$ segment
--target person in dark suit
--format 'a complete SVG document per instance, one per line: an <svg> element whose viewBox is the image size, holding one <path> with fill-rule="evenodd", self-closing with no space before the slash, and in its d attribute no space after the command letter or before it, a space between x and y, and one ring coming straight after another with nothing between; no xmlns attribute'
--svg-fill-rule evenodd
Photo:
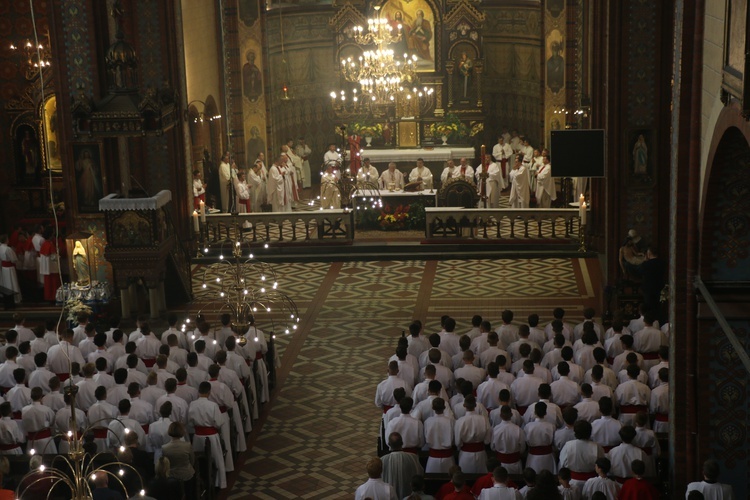
<svg viewBox="0 0 750 500"><path fill-rule="evenodd" d="M659 258L658 249L653 246L648 248L646 255L646 260L640 265L640 269L642 278L642 285L643 303L645 310L653 311L658 316L661 292L666 283L666 278L667 264L663 259Z"/></svg>

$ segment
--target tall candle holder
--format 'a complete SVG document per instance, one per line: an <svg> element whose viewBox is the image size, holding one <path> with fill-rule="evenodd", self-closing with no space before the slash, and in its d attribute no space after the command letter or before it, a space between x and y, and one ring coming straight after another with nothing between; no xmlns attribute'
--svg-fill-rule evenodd
<svg viewBox="0 0 750 500"><path fill-rule="evenodd" d="M582 253L587 251L585 243L585 224L579 224L579 247L578 251Z"/></svg>

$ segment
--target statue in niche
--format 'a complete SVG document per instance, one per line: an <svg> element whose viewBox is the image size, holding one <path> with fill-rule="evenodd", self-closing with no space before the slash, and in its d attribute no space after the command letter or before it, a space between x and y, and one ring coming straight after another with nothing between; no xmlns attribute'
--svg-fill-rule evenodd
<svg viewBox="0 0 750 500"><path fill-rule="evenodd" d="M644 135L640 133L633 149L633 170L634 174L643 176L647 175L648 154L648 150Z"/></svg>
<svg viewBox="0 0 750 500"><path fill-rule="evenodd" d="M76 241L73 252L73 262L76 275L76 284L80 286L85 286L90 284L90 270L87 255L81 241Z"/></svg>
<svg viewBox="0 0 750 500"><path fill-rule="evenodd" d="M466 51L462 51L461 58L458 63L458 67L462 78L463 90L463 97L464 99L468 98L470 83L473 70L474 64L473 60L469 57Z"/></svg>

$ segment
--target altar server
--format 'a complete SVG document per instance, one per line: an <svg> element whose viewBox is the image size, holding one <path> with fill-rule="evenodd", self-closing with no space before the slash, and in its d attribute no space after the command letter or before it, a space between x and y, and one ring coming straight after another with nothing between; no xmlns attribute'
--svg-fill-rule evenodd
<svg viewBox="0 0 750 500"><path fill-rule="evenodd" d="M482 192L482 185L486 182L486 191L487 201L489 208L498 208L500 192L505 186L500 170L496 163L490 163L487 168L487 177L485 182L483 175L484 169L484 165L477 166L475 173L476 181L480 195ZM479 207L484 208L482 200Z"/></svg>
<svg viewBox="0 0 750 500"><path fill-rule="evenodd" d="M198 386L199 398L191 403L188 410L188 422L194 433L193 446L194 451L203 451L205 447L205 439L210 441L211 454L217 470L215 485L220 488L226 488L226 472L233 470L233 461L231 451L224 458L222 451L222 440L227 450L232 449L229 437L229 431L227 415L222 413L218 405L209 399L212 385L208 382L203 382Z"/></svg>
<svg viewBox="0 0 750 500"><path fill-rule="evenodd" d="M14 250L8 244L8 236L4 234L0 236L0 266L0 286L14 291L14 301L19 304L22 298L16 270L16 266L18 263L18 258Z"/></svg>

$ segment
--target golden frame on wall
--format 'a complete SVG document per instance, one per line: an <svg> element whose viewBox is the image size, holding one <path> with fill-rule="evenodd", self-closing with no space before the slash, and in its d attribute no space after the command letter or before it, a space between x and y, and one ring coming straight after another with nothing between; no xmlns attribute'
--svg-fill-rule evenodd
<svg viewBox="0 0 750 500"><path fill-rule="evenodd" d="M402 39L389 47L394 50L395 56L398 57L405 53L417 55L417 72L436 72L440 53L438 44L439 19L436 15L431 3L426 0L412 0L408 1L396 0L387 0L383 5L380 12L380 17L385 18L396 29L398 23L402 25L401 31Z"/></svg>
<svg viewBox="0 0 750 500"><path fill-rule="evenodd" d="M57 132L57 104L55 95L51 94L46 98L45 102L41 104L39 112L40 120L39 134L41 139L40 145L43 168L45 171L50 170L54 173L62 174L62 158L59 139Z"/></svg>

